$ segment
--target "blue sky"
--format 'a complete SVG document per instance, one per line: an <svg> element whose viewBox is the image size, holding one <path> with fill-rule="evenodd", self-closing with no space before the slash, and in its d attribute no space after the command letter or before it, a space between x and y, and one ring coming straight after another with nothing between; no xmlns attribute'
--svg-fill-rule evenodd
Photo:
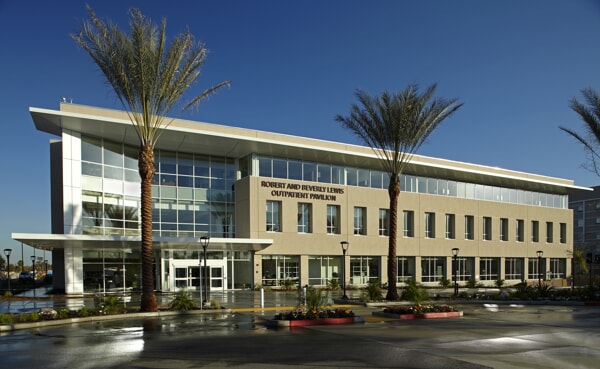
<svg viewBox="0 0 600 369"><path fill-rule="evenodd" d="M326 0L284 1L280 0L146 1L89 0L99 17L110 19L127 28L128 8L137 7L157 22L166 17L168 34L181 33L186 27L211 50L193 93L224 80L232 80L232 85L201 104L200 109L183 116L187 119L350 143L360 143L334 120L336 114L347 114L357 87L375 95L385 90L397 91L414 82L423 87L438 82L438 96L460 99L465 105L450 119L444 122L421 149L420 154L574 180L576 185L589 186L600 184L600 178L580 166L585 160L583 149L557 126L581 130L582 122L569 107L569 99L580 96L580 90L587 86L600 90L600 2L588 0L567 1L549 0L462 0L386 1ZM111 108L122 108L92 61L69 37L87 16L84 1L18 1L0 0L1 96L3 139L0 148L0 169L3 174L0 215L0 248L12 247L20 259L20 244L10 239L10 233L50 233L49 140L56 138L35 130L28 107L57 109L62 96L76 103ZM32 251L25 249L26 260Z"/></svg>

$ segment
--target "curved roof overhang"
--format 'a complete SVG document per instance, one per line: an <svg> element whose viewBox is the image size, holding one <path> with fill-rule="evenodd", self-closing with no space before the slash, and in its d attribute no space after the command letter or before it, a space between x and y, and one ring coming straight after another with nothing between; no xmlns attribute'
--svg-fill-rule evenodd
<svg viewBox="0 0 600 369"><path fill-rule="evenodd" d="M38 249L49 250L70 248L88 250L132 250L140 248L141 241L141 237L127 236L70 235L47 234L14 233L10 236L14 240ZM215 238L211 236L207 249L211 251L262 251L273 243L272 239ZM153 237L153 248L156 250L171 249L186 250L198 250L202 248L200 238L164 237Z"/></svg>
<svg viewBox="0 0 600 369"><path fill-rule="evenodd" d="M199 153L238 158L254 153L260 155L306 160L367 168L378 168L380 160L371 148L367 147L295 136L178 119L174 119L168 128L162 133L155 147L159 149L192 153ZM566 194L570 190L591 190L590 188L577 186L570 180L468 163L430 157L415 155L406 169L406 173L420 176L438 178L549 193ZM70 130L133 146L139 146L139 139L135 128L125 112L113 110L63 103L60 111L36 108L29 109L37 129L61 137L63 130Z"/></svg>

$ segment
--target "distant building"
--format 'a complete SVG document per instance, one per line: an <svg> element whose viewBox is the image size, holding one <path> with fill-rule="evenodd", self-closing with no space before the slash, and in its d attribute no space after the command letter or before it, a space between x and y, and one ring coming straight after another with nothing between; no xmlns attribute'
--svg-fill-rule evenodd
<svg viewBox="0 0 600 369"><path fill-rule="evenodd" d="M587 284L592 280L597 280L600 276L600 186L594 186L592 191L574 191L569 197L569 208L573 210L573 228L574 250L581 250L588 263L589 270L588 275L579 275L577 279L578 284ZM581 271L576 269L576 274L581 274Z"/></svg>
<svg viewBox="0 0 600 369"><path fill-rule="evenodd" d="M364 286L371 280L387 281L389 215L388 180L371 148L342 143L177 119L163 132L156 147L156 172L153 188L153 218L156 289L165 292L210 286L211 290L237 289L293 283L303 285L325 286L330 280L345 278L349 285ZM571 273L573 241L573 213L568 207L568 191L583 190L570 180L416 155L402 177L398 224L398 283L411 279L434 287L455 274L462 285L471 280L491 287L500 278L507 284L550 278L566 285ZM72 295L140 287L140 189L137 162L139 139L125 112L62 103L59 110L29 108L36 128L59 138L51 141L52 234L12 234L13 239L34 247L52 250L54 286ZM211 238L206 252L210 278L203 281L204 253L199 240L206 235ZM340 244L344 240L350 245L344 260ZM457 265L453 267L452 248L459 248Z"/></svg>

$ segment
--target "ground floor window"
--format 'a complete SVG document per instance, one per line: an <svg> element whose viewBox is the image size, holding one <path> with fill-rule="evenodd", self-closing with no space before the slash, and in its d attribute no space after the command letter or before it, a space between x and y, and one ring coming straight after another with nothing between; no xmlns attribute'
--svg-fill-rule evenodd
<svg viewBox="0 0 600 369"><path fill-rule="evenodd" d="M83 250L83 264L84 292L98 292L102 293L113 292L123 292L138 289L141 284L141 274L140 255L139 251L131 251L127 252L119 251Z"/></svg>
<svg viewBox="0 0 600 369"><path fill-rule="evenodd" d="M422 275L422 282L437 282L444 278L445 274L445 265L446 257L422 257L421 261Z"/></svg>
<svg viewBox="0 0 600 369"><path fill-rule="evenodd" d="M529 258L528 263L528 279L534 280L545 279L545 274L544 270L545 260L544 258Z"/></svg>
<svg viewBox="0 0 600 369"><path fill-rule="evenodd" d="M522 258L505 258L505 280L523 280L524 275L523 270L524 263Z"/></svg>
<svg viewBox="0 0 600 369"><path fill-rule="evenodd" d="M341 266L341 257L337 256L336 257L330 256L309 256L308 260L309 264L309 273L308 284L311 285L326 286L328 282L334 279L339 280L340 285L344 284L342 280L343 276L343 266Z"/></svg>
<svg viewBox="0 0 600 369"><path fill-rule="evenodd" d="M404 282L410 279L415 279L415 257L406 257L400 256L402 257L397 257L397 282Z"/></svg>
<svg viewBox="0 0 600 369"><path fill-rule="evenodd" d="M550 261L550 268L548 278L549 279L566 278L566 259L558 258L551 258Z"/></svg>
<svg viewBox="0 0 600 369"><path fill-rule="evenodd" d="M457 268L451 272L456 273L457 274L450 274L449 279L456 277L456 281L467 281L473 278L473 274L475 263L474 258L470 257L458 257L456 260L457 265L455 265L453 259L453 268Z"/></svg>
<svg viewBox="0 0 600 369"><path fill-rule="evenodd" d="M379 272L380 268L380 257L366 256L352 256L350 259L350 280L351 284L356 285L360 285L367 284L371 280L375 280L380 278Z"/></svg>
<svg viewBox="0 0 600 369"><path fill-rule="evenodd" d="M486 280L488 281L493 280L497 280L499 277L499 266L500 262L499 258L480 258L480 280Z"/></svg>
<svg viewBox="0 0 600 369"><path fill-rule="evenodd" d="M262 256L262 284L264 285L275 286L283 284L288 280L297 282L299 275L299 256L268 255Z"/></svg>

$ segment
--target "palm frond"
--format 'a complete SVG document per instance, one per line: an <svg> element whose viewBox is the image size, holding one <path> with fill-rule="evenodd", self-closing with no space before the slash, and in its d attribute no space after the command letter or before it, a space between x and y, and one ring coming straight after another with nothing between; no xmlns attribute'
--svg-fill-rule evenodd
<svg viewBox="0 0 600 369"><path fill-rule="evenodd" d="M164 19L159 27L142 14L139 9L130 9L130 33L126 34L116 24L102 21L88 5L90 19L84 23L80 32L71 36L90 56L100 69L118 97L136 128L142 145L149 144L153 146L160 135L159 132L170 125L174 118L166 118L180 103L184 94L198 78L207 53L203 43L197 42L188 30L174 37L171 43L167 46L166 23ZM207 89L179 106L176 116L196 105L202 100L222 87L230 85L230 81L225 81Z"/></svg>

